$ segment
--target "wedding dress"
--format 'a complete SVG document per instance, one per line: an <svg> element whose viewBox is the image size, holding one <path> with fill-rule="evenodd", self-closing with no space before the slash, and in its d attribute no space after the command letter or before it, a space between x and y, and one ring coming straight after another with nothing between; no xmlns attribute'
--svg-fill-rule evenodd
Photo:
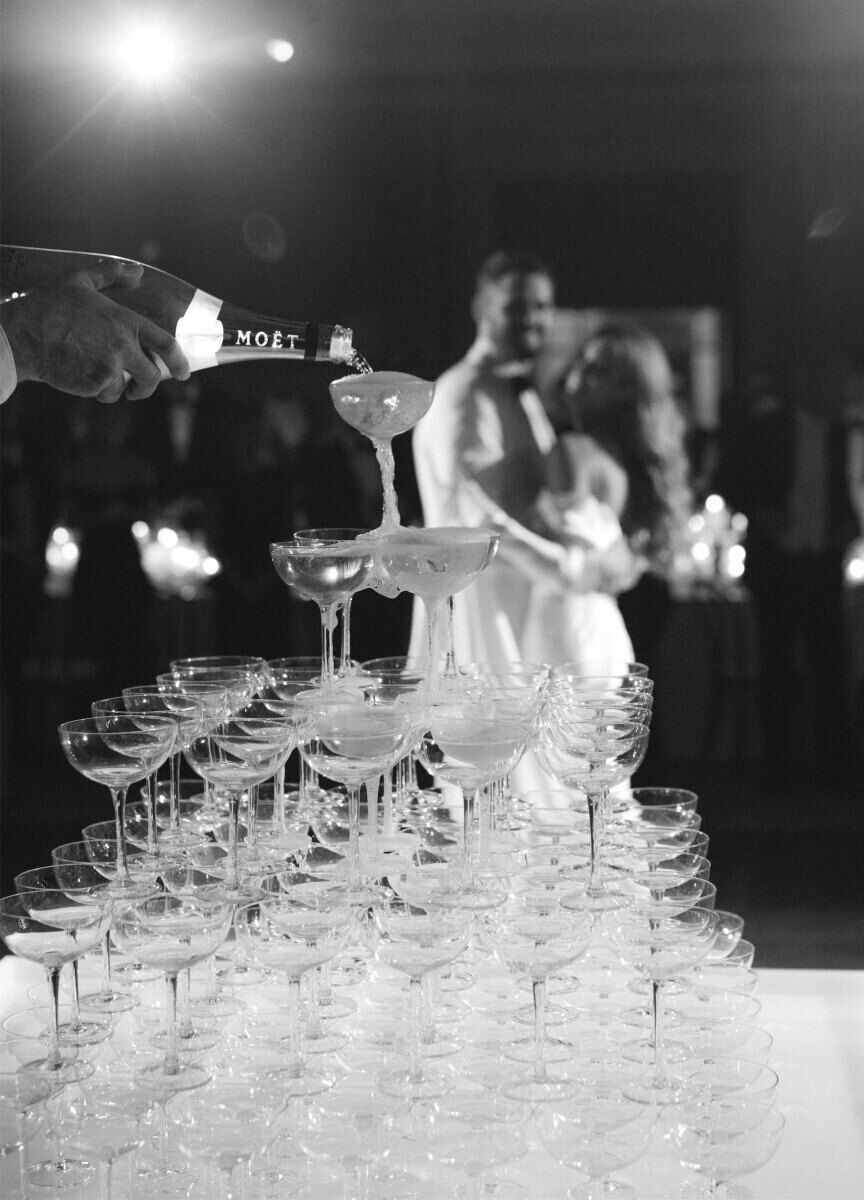
<svg viewBox="0 0 864 1200"><path fill-rule="evenodd" d="M456 663L518 661L557 664L578 660L632 659L632 646L613 595L579 589L579 561L621 535L612 500L612 459L602 465L607 481L592 494L585 482L558 495L547 487L547 459L557 440L537 394L514 385L513 378L470 354L439 379L432 407L413 432L416 475L426 526L492 526L502 533L498 553L490 564L467 588L454 596L454 643ZM409 654L420 657L426 653L426 623L421 603L415 605ZM521 769L519 787L549 785L546 776ZM586 457L589 439L580 439L567 448L574 462ZM589 474L603 478L599 451Z"/></svg>

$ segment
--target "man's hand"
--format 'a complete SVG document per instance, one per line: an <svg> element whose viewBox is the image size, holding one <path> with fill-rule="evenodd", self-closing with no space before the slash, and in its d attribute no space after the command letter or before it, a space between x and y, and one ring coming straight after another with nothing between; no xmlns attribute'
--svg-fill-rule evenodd
<svg viewBox="0 0 864 1200"><path fill-rule="evenodd" d="M92 396L111 404L125 394L130 400L150 396L160 381L160 368L153 359L159 357L176 380L189 378L189 365L175 338L148 319L102 295L102 290L112 286L134 288L142 275L142 266L108 260L37 286L23 296L0 305L0 323L10 343L19 381L36 379L71 395Z"/></svg>

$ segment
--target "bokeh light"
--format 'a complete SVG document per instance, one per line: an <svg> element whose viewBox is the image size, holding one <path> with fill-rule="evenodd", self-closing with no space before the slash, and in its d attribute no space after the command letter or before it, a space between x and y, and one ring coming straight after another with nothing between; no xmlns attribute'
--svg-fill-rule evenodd
<svg viewBox="0 0 864 1200"><path fill-rule="evenodd" d="M294 47L291 42L283 39L269 39L266 43L265 48L267 55L272 59L278 63L287 63L294 55Z"/></svg>
<svg viewBox="0 0 864 1200"><path fill-rule="evenodd" d="M141 27L128 32L119 45L118 52L121 65L126 72L143 83L156 83L166 80L172 73L176 60L176 48L172 39L165 30L153 27Z"/></svg>

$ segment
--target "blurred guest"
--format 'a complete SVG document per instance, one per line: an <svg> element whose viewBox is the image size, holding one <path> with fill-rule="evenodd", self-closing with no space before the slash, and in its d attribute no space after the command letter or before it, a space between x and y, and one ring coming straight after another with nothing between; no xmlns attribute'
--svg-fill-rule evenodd
<svg viewBox="0 0 864 1200"><path fill-rule="evenodd" d="M746 387L744 416L730 439L720 479L732 503L748 517L746 582L752 595L758 626L761 657L761 684L768 781L781 786L806 757L836 772L842 756L845 720L842 684L842 557L855 528L845 470L847 431L839 420L836 396L829 371L798 370L786 385L770 374L754 375Z"/></svg>
<svg viewBox="0 0 864 1200"><path fill-rule="evenodd" d="M413 444L417 479L426 526L492 526L502 533L497 557L472 585L454 597L456 660L565 662L578 658L630 657L630 644L611 595L618 588L616 552L622 548L608 509L602 521L576 520L575 510L590 492L583 477L578 486L567 471L551 475L557 438L534 385L534 371L551 329L555 293L551 271L540 259L526 252L498 251L479 270L472 309L477 329L475 341L464 358L438 378L433 406L414 431ZM411 645L412 654L424 652L423 615L417 606ZM624 566L629 582L632 562L628 554ZM583 603L587 593L598 597L598 603Z"/></svg>
<svg viewBox="0 0 864 1200"><path fill-rule="evenodd" d="M130 400L150 396L160 381L160 372L152 357L159 356L175 378L187 378L190 371L185 357L174 337L151 321L102 294L107 287L134 288L144 270L140 264L107 260L34 286L23 295L0 303L0 402L5 401L23 380L37 380L75 396L94 396L106 403L116 401L124 392Z"/></svg>
<svg viewBox="0 0 864 1200"><path fill-rule="evenodd" d="M617 599L638 660L655 672L671 606L669 583L674 555L692 510L688 459L685 448L685 422L674 393L673 373L661 343L646 330L635 325L609 324L600 327L584 344L565 380L565 393L569 396L574 432L569 438L575 445L586 444L595 460L609 459L620 476L621 497L617 507L624 535L644 566L635 585L621 592Z"/></svg>

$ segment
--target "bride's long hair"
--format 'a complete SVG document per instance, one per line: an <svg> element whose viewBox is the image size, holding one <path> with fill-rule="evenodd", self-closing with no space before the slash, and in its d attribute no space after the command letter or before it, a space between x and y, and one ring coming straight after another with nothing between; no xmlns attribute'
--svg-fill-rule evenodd
<svg viewBox="0 0 864 1200"><path fill-rule="evenodd" d="M583 346L575 371L586 369L585 353L590 346L596 351L591 361L602 365L607 390L602 405L575 414L576 426L591 436L623 467L628 479L628 496L621 520L623 531L646 555L656 572L665 574L671 565L671 557L692 511L689 464L685 448L685 421L675 395L673 376L669 360L658 339L638 325L607 323L594 332Z"/></svg>

